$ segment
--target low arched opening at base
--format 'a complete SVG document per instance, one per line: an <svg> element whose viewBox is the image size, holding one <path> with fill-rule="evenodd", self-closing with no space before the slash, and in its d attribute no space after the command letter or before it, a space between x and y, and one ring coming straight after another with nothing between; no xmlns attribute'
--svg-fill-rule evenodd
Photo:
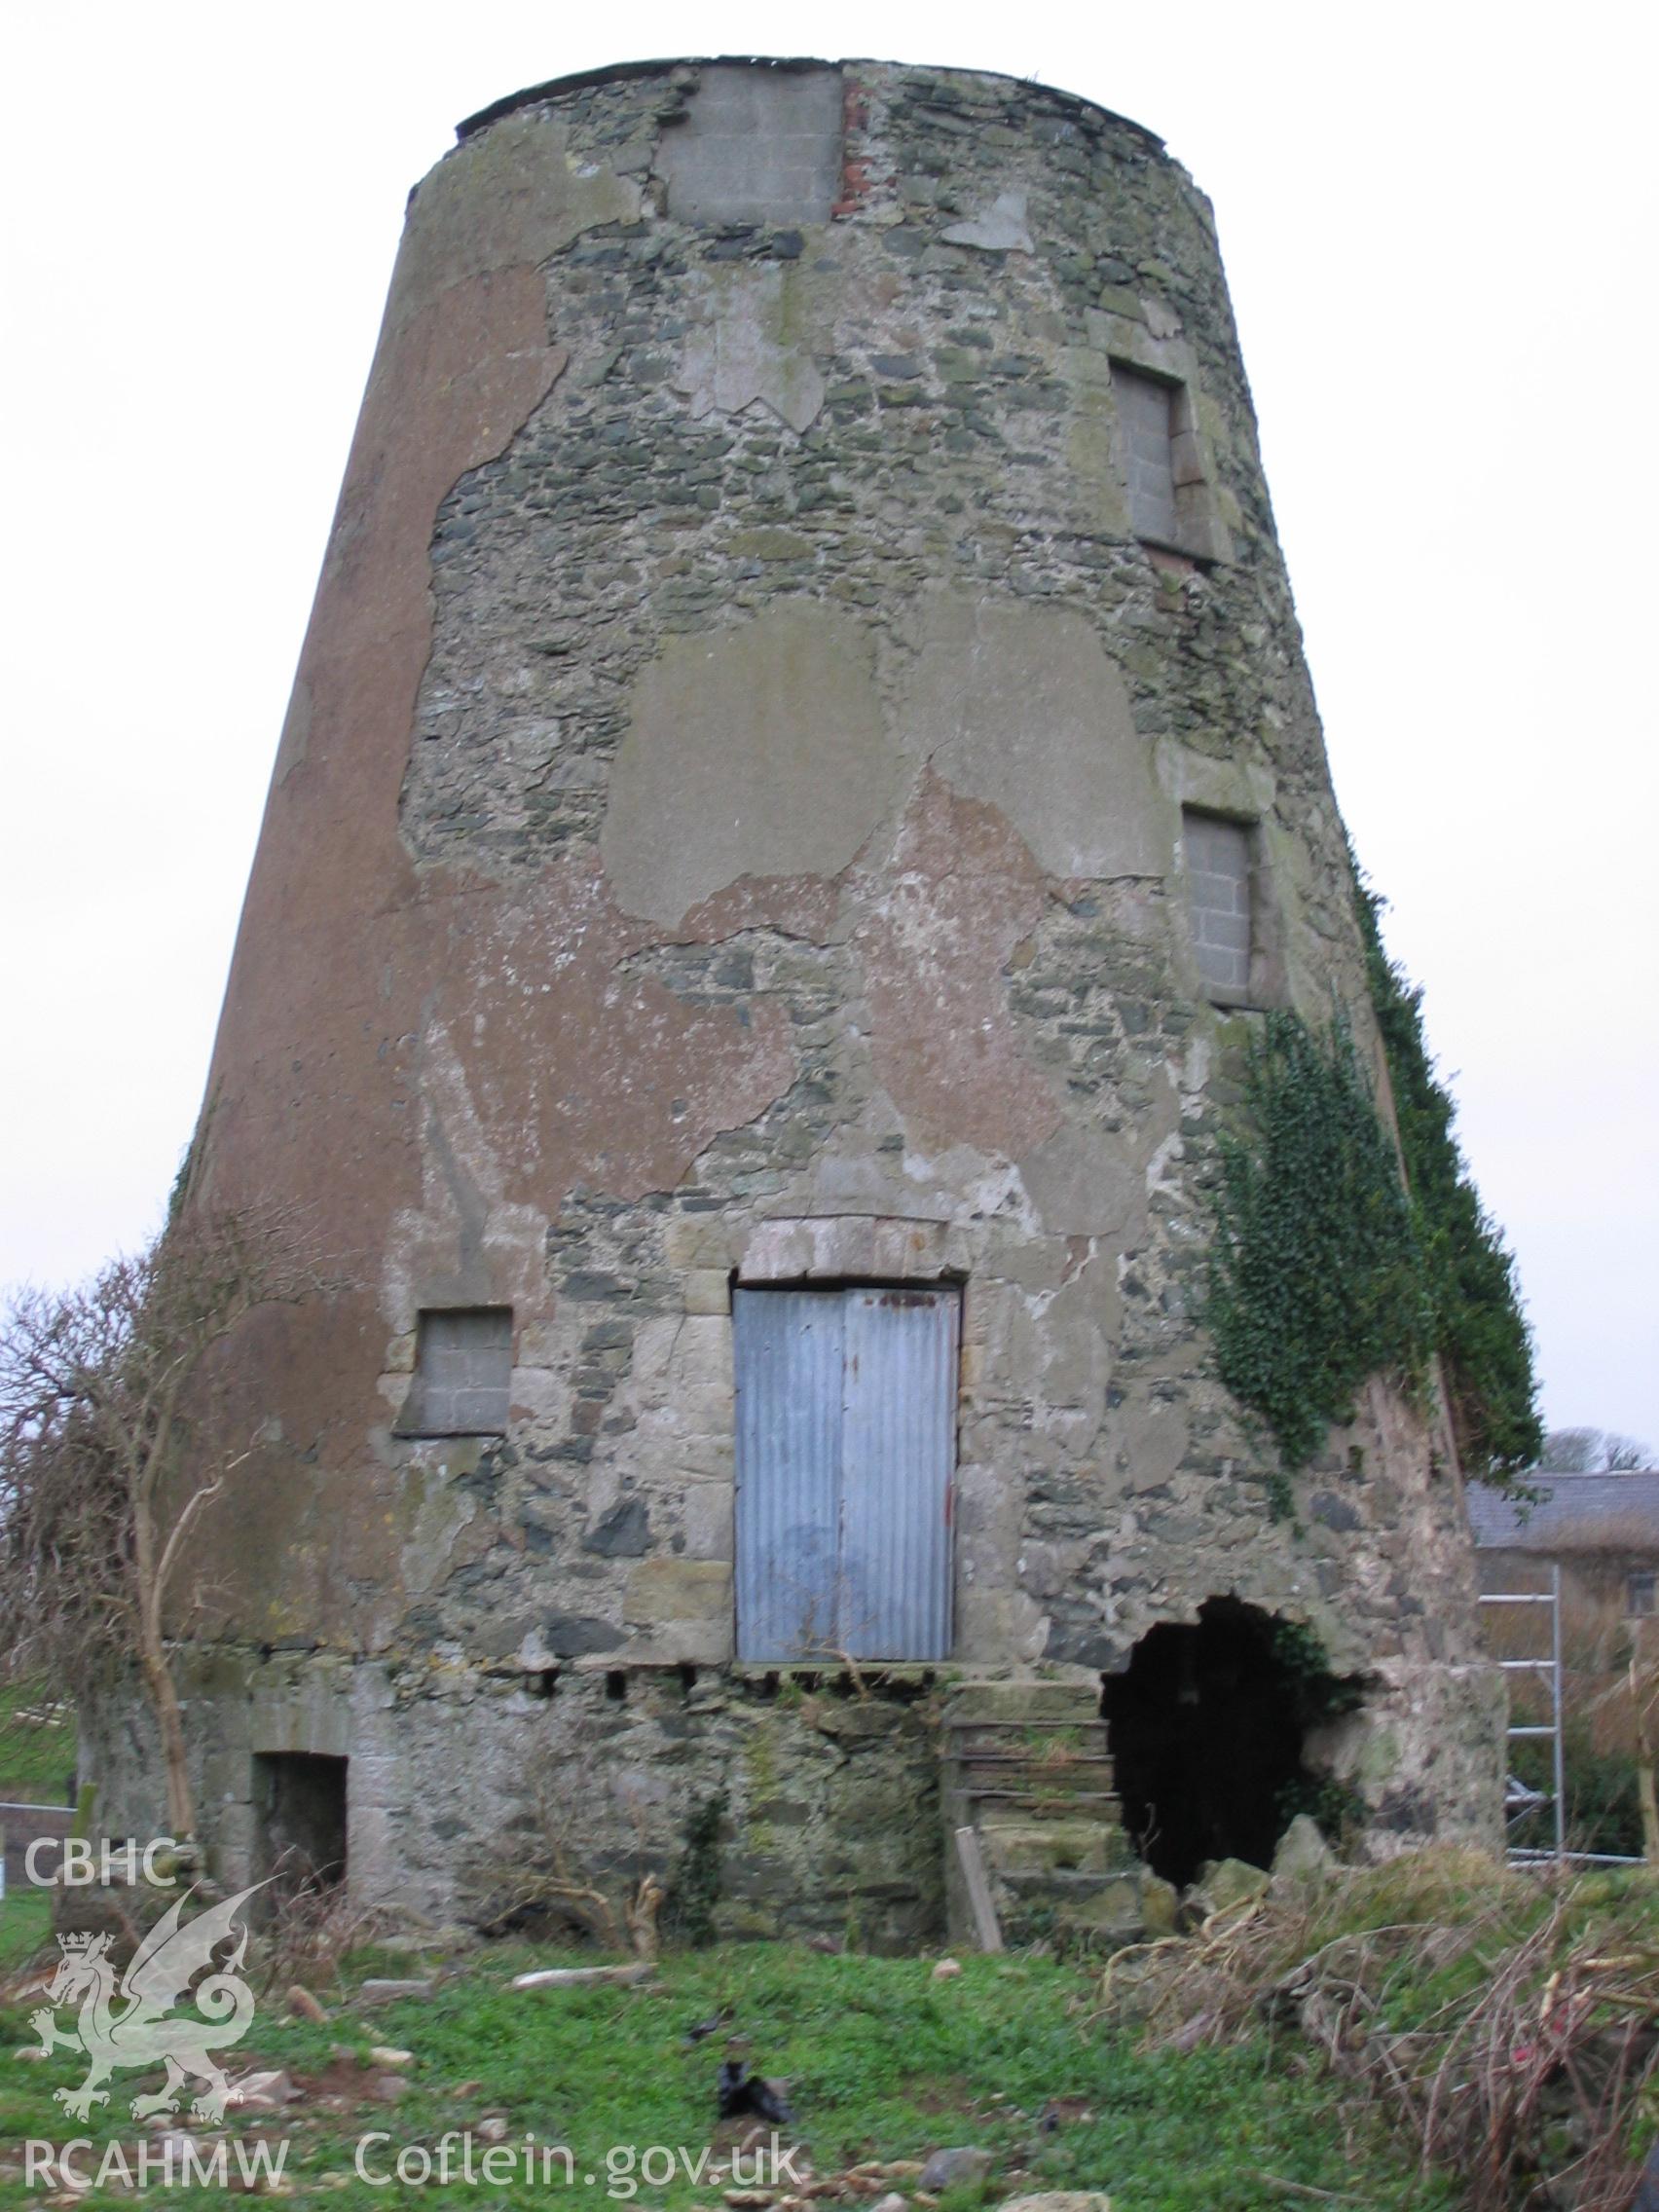
<svg viewBox="0 0 1659 2212"><path fill-rule="evenodd" d="M1359 1683L1328 1672L1308 1630L1230 1596L1205 1600L1194 1624L1159 1623L1135 1645L1125 1671L1106 1677L1102 1705L1124 1823L1145 1864L1179 1888L1192 1883L1203 1862L1234 1857L1265 1868L1295 1813L1314 1807L1331 1786L1303 1763L1308 1729L1360 1701Z"/></svg>

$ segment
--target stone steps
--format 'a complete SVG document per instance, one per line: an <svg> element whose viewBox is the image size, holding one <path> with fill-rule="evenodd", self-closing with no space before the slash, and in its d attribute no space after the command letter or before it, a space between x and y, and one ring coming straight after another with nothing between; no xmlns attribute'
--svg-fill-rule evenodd
<svg viewBox="0 0 1659 2212"><path fill-rule="evenodd" d="M1060 1763L1010 1755L1000 1758L967 1757L955 1752L956 1778L964 1790L977 1801L1003 1801L1012 1805L1028 1804L1060 1810L1084 1804L1114 1808L1118 1805L1111 1760L1094 1754Z"/></svg>
<svg viewBox="0 0 1659 2212"><path fill-rule="evenodd" d="M988 1867L998 1874L1105 1872L1124 1857L1123 1830L1116 1821L1095 1816L1069 1814L1063 1818L1047 1819L1026 1812L981 1817L977 1824L982 1856Z"/></svg>
<svg viewBox="0 0 1659 2212"><path fill-rule="evenodd" d="M1138 1865L1124 1827L1095 1677L996 1678L953 1684L941 1714L941 1793L945 1829L949 1924L953 1941L973 1942L975 1926L955 1841L958 1827L974 1829L1005 1942L1019 1943L1074 1928L1093 1939L1125 1940L1139 1931Z"/></svg>

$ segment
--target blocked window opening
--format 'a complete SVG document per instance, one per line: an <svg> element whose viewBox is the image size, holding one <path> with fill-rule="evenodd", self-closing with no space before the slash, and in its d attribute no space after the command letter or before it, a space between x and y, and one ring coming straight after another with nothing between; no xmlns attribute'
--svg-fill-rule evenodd
<svg viewBox="0 0 1659 2212"><path fill-rule="evenodd" d="M426 1437L505 1435L508 1425L512 1349L512 1313L509 1308L424 1310L420 1314L415 1377L396 1428L400 1436Z"/></svg>
<svg viewBox="0 0 1659 2212"><path fill-rule="evenodd" d="M1138 537L1173 547L1180 540L1175 461L1179 387L1113 362L1112 381L1119 421L1121 461L1128 497L1130 527Z"/></svg>
<svg viewBox="0 0 1659 2212"><path fill-rule="evenodd" d="M670 216L695 223L828 224L839 195L843 145L843 98L840 72L831 68L790 69L773 65L737 63L704 67L682 116L663 130L655 166L666 182Z"/></svg>
<svg viewBox="0 0 1659 2212"><path fill-rule="evenodd" d="M1206 1600L1196 1624L1159 1624L1136 1644L1126 1672L1105 1678L1103 1709L1124 1822L1143 1861L1159 1875L1182 1888L1193 1882L1203 1862L1233 1857L1266 1868L1290 1819L1318 1799L1322 1782L1304 1767L1303 1744L1309 1726L1358 1700L1355 1685L1305 1672L1275 1617L1230 1597Z"/></svg>
<svg viewBox="0 0 1659 2212"><path fill-rule="evenodd" d="M945 1658L950 1644L951 1543L959 1300L954 1289L859 1287L834 1290L737 1290L732 1301L736 1383L737 1651L740 1659L782 1662L830 1657L899 1661Z"/></svg>
<svg viewBox="0 0 1659 2212"><path fill-rule="evenodd" d="M256 1836L256 1873L261 1880L271 1876L284 1893L326 1890L343 1884L347 1875L348 1759L343 1756L286 1752L256 1754L253 1761Z"/></svg>
<svg viewBox="0 0 1659 2212"><path fill-rule="evenodd" d="M1188 809L1183 810L1183 846L1194 944L1199 975L1208 995L1219 1004L1240 1004L1249 1001L1254 944L1252 924L1253 830L1247 824Z"/></svg>
<svg viewBox="0 0 1659 2212"><path fill-rule="evenodd" d="M1627 1615L1634 1617L1652 1616L1659 1607L1659 1573L1652 1571L1635 1571L1627 1576Z"/></svg>
<svg viewBox="0 0 1659 2212"><path fill-rule="evenodd" d="M1231 559L1231 543L1199 434L1193 392L1184 381L1113 359L1110 371L1116 411L1119 466L1126 491L1129 525L1135 535L1152 548L1204 564Z"/></svg>

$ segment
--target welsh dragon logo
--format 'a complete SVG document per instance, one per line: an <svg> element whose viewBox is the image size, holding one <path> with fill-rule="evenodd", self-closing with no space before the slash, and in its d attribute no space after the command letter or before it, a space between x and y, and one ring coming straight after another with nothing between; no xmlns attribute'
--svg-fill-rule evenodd
<svg viewBox="0 0 1659 2212"><path fill-rule="evenodd" d="M245 1922L238 1929L237 1917L258 1883L180 1925L180 1912L194 1891L175 1900L144 1939L124 1974L118 1975L107 1934L60 1936L61 1958L43 2006L29 2015L47 2056L55 2048L82 2050L91 2063L80 2088L55 2090L56 2099L75 2120L86 2123L94 2104L107 2102L110 2091L100 2086L115 2070L166 2065L166 2085L156 2093L131 2100L133 2118L177 2112L187 2076L204 2084L192 2107L192 2118L216 2124L238 2093L211 2053L241 2039L255 2011L253 1994L238 1975L250 1940ZM57 2028L54 2012L79 2003L78 2023L68 2031ZM211 1972L214 1951L234 1938L236 1947L227 1962ZM197 2015L167 2016L189 1993Z"/></svg>

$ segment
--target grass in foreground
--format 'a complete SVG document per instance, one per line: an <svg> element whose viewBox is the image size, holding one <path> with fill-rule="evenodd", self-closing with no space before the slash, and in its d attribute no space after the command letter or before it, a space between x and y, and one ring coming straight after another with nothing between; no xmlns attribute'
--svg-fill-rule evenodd
<svg viewBox="0 0 1659 2212"><path fill-rule="evenodd" d="M1091 2022L1095 1978L1044 1957L966 1958L961 1978L934 1983L930 1961L823 1955L789 1945L749 1945L668 1957L647 1985L518 1994L506 1985L511 1972L557 1961L552 1954L496 1947L474 1954L427 1999L365 2010L342 2004L325 2026L280 2019L277 1995L269 1994L232 2071L282 2065L308 2092L280 2120L233 2120L234 2132L290 2140L285 2178L291 2200L349 2208L394 2201L487 2208L634 2199L651 2207L721 2206L721 2180L642 2185L638 2164L649 2145L694 2159L716 2138L715 2078L729 2034L747 2037L756 2071L788 2079L796 2122L783 2137L803 2144L820 2179L861 2160L919 2158L939 2146L977 2144L995 2157L986 2188L949 2193L941 2212L1041 2188L1108 2190L1116 2212L1272 2212L1322 2200L1382 2212L1458 2204L1449 2182L1417 2182L1414 2156L1362 2100L1346 2100L1307 2053L1265 2033L1225 2047L1142 2052L1133 2030ZM386 2172L403 2144L434 2145L446 2129L473 2128L493 2115L506 2121L506 2140L569 2145L576 2157L573 2191L563 2183L378 2189L353 2176L353 2146L366 2130L390 2135L373 2154ZM0 2138L11 2145L75 2132L132 2145L146 2132L127 2118L125 2100L157 2084L135 2074L119 2077L117 2115L70 2131L51 2092L79 2079L79 2058L61 2051L46 2062L0 2057ZM372 2101L375 2070L358 2062L376 2043L413 2051L408 2091L393 2105ZM41 2202L23 2189L20 2156L7 2151L0 2203ZM223 2200L215 2193L173 2190L165 2201L187 2208ZM3 2023L10 2040L27 2039L28 1997ZM688 2046L686 2030L726 2009L719 2032ZM914 2191L914 2177L866 2186L866 2194ZM94 2190L78 2200L90 2207L118 2199Z"/></svg>
<svg viewBox="0 0 1659 2212"><path fill-rule="evenodd" d="M72 1709L50 1695L40 1684L0 1684L0 1801L57 1805L67 1802L76 1762L76 1727Z"/></svg>
<svg viewBox="0 0 1659 2212"><path fill-rule="evenodd" d="M0 1906L0 1976L26 1966L33 1956L51 1943L51 1911L48 1892L31 1887L9 1890Z"/></svg>

